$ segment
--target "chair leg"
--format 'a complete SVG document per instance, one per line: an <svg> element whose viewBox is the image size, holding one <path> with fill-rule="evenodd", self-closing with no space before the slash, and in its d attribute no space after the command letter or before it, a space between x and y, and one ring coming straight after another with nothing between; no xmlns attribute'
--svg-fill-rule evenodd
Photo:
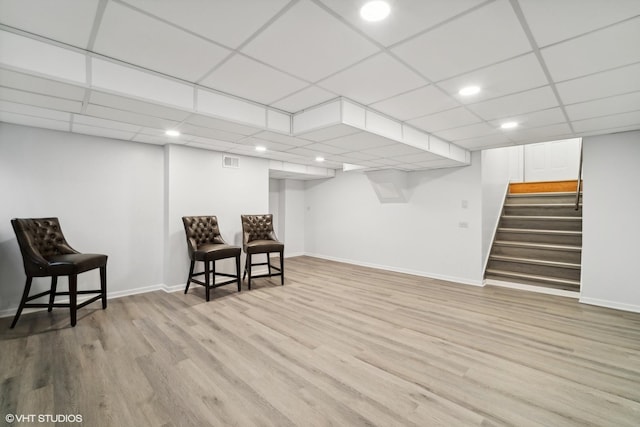
<svg viewBox="0 0 640 427"><path fill-rule="evenodd" d="M190 264L190 268L188 277L185 290L184 289L184 294L187 294L191 281L192 275L193 277L193 272L195 264L195 261L192 260Z"/></svg>
<svg viewBox="0 0 640 427"><path fill-rule="evenodd" d="M77 275L68 275L69 289L69 306L70 310L71 326L75 328L77 317Z"/></svg>
<svg viewBox="0 0 640 427"><path fill-rule="evenodd" d="M245 263L244 272L242 278L243 281L246 277L248 269L247 271L247 269L248 263L247 265L248 257L248 253L247 256L245 259Z"/></svg>
<svg viewBox="0 0 640 427"><path fill-rule="evenodd" d="M241 292L241 268L240 255L238 255L235 257L236 261L236 266L237 284L238 292Z"/></svg>
<svg viewBox="0 0 640 427"><path fill-rule="evenodd" d="M209 261L205 261L205 285L206 301L210 301L210 266Z"/></svg>
<svg viewBox="0 0 640 427"><path fill-rule="evenodd" d="M52 276L51 288L50 293L48 310L46 311L51 312L52 310L56 292L57 290L57 281L58 277L56 276Z"/></svg>
<svg viewBox="0 0 640 427"><path fill-rule="evenodd" d="M248 289L251 290L251 273L252 267L251 254L247 254L247 261L246 266L247 266L245 271L248 273Z"/></svg>
<svg viewBox="0 0 640 427"><path fill-rule="evenodd" d="M104 267L100 267L100 284L101 288L102 304L102 309L106 309L107 307L107 277L106 264Z"/></svg>
<svg viewBox="0 0 640 427"><path fill-rule="evenodd" d="M283 252L280 252L280 267L281 281L281 285L284 285L284 259Z"/></svg>
<svg viewBox="0 0 640 427"><path fill-rule="evenodd" d="M266 253L267 261L268 271L268 275L271 276L272 274L270 258L270 253Z"/></svg>
<svg viewBox="0 0 640 427"><path fill-rule="evenodd" d="M32 282L32 277L28 276L26 280L25 287L21 301L18 310L10 327L12 329L14 328L18 320L26 302L30 291L30 289Z"/></svg>

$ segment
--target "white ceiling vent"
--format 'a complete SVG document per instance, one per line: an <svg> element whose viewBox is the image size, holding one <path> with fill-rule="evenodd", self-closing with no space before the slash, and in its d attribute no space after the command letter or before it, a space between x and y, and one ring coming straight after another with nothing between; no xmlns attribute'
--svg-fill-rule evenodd
<svg viewBox="0 0 640 427"><path fill-rule="evenodd" d="M226 155L223 155L223 167L232 168L239 168L239 158Z"/></svg>

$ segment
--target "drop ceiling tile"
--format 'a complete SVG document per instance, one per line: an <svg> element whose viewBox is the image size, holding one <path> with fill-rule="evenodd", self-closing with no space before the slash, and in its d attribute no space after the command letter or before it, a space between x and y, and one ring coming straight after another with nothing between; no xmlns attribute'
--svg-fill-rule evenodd
<svg viewBox="0 0 640 427"><path fill-rule="evenodd" d="M427 81L386 53L380 53L361 62L324 80L320 81L317 85L363 104L368 104L406 92L424 85Z"/></svg>
<svg viewBox="0 0 640 427"><path fill-rule="evenodd" d="M187 118L186 122L192 124L203 127L207 127L212 129L216 129L243 135L252 135L262 130L261 129L232 122L212 117L199 114L193 114Z"/></svg>
<svg viewBox="0 0 640 427"><path fill-rule="evenodd" d="M317 151L328 154L342 154L350 150L340 147L332 146L327 144L319 143L314 143L304 147L308 149Z"/></svg>
<svg viewBox="0 0 640 427"><path fill-rule="evenodd" d="M242 135L217 129L213 129L205 127L196 126L189 123L183 123L179 128L180 132L186 134L225 141L235 142L245 137L246 136Z"/></svg>
<svg viewBox="0 0 640 427"><path fill-rule="evenodd" d="M638 18L598 31L542 49L541 52L551 75L555 81L561 81L598 72L617 67L634 63L640 61L640 49L637 44L640 39L640 16Z"/></svg>
<svg viewBox="0 0 640 427"><path fill-rule="evenodd" d="M395 144L397 143L387 138L365 132L361 132L361 133L340 137L325 142L326 144L342 148L346 150L356 151L388 145Z"/></svg>
<svg viewBox="0 0 640 427"><path fill-rule="evenodd" d="M363 151L353 151L351 152L340 155L346 157L348 163L354 163L359 164L363 161L377 159L380 157Z"/></svg>
<svg viewBox="0 0 640 427"><path fill-rule="evenodd" d="M581 0L544 1L536 0L520 0L519 3L531 30L537 43L541 47L589 32L636 15L640 14L640 3L636 0L591 0L587 1Z"/></svg>
<svg viewBox="0 0 640 427"><path fill-rule="evenodd" d="M87 48L97 9L98 0L31 0L27 1L11 0L0 0L0 23L61 42L82 48Z"/></svg>
<svg viewBox="0 0 640 427"><path fill-rule="evenodd" d="M93 90L90 94L89 98L89 102L94 104L138 113L156 117L168 119L176 121L184 121L191 113L187 111L171 108L156 104L141 101L123 96L105 93Z"/></svg>
<svg viewBox="0 0 640 427"><path fill-rule="evenodd" d="M311 143L310 141L269 131L263 131L253 136L258 138L263 139L270 141L298 147L308 145Z"/></svg>
<svg viewBox="0 0 640 427"><path fill-rule="evenodd" d="M631 93L595 100L565 106L568 115L571 120L578 120L613 114L623 113L640 109L640 91Z"/></svg>
<svg viewBox="0 0 640 427"><path fill-rule="evenodd" d="M339 163L357 163L354 158L343 155L329 154L325 156L326 160Z"/></svg>
<svg viewBox="0 0 640 427"><path fill-rule="evenodd" d="M71 114L66 112L32 106L30 105L17 103L6 101L0 101L0 111L42 118L69 122L71 119Z"/></svg>
<svg viewBox="0 0 640 427"><path fill-rule="evenodd" d="M425 153L425 151L403 144L399 143L397 144L380 147L364 150L364 152L379 157L391 157L395 158L400 156L413 155L419 155Z"/></svg>
<svg viewBox="0 0 640 427"><path fill-rule="evenodd" d="M494 134L481 137L473 138L462 140L456 141L456 145L469 150L474 151L486 149L491 148L502 147L510 144L510 138L504 134Z"/></svg>
<svg viewBox="0 0 640 427"><path fill-rule="evenodd" d="M565 139L571 136L571 131L569 127L566 123L529 129L512 130L508 132L505 132L514 143L524 143L543 142L553 140Z"/></svg>
<svg viewBox="0 0 640 427"><path fill-rule="evenodd" d="M415 163L436 160L443 158L432 153L427 152L423 152L418 154L402 155L393 157L393 159L404 163Z"/></svg>
<svg viewBox="0 0 640 427"><path fill-rule="evenodd" d="M308 85L307 83L242 55L236 54L203 80L199 84L227 93L264 104L269 104L290 94Z"/></svg>
<svg viewBox="0 0 640 427"><path fill-rule="evenodd" d="M156 16L210 39L230 47L236 48L274 16L287 4L289 0L245 0L241 1L217 0L177 2L173 1L141 0L124 0L125 2Z"/></svg>
<svg viewBox="0 0 640 427"><path fill-rule="evenodd" d="M576 133L575 136L583 137L588 136L608 134L640 130L640 126L636 124L637 125L626 126L613 128L609 128L604 130L591 131L587 132Z"/></svg>
<svg viewBox="0 0 640 427"><path fill-rule="evenodd" d="M70 125L68 121L63 121L27 115L4 111L0 111L0 122L12 123L15 124L40 128L44 128L65 131L69 131Z"/></svg>
<svg viewBox="0 0 640 427"><path fill-rule="evenodd" d="M314 85L306 88L271 104L271 106L291 113L295 113L329 100L335 98L336 94L327 91Z"/></svg>
<svg viewBox="0 0 640 427"><path fill-rule="evenodd" d="M436 136L448 141L459 141L457 140L479 137L495 133L497 133L495 128L485 123L479 123L477 124L470 125L452 129L435 132Z"/></svg>
<svg viewBox="0 0 640 427"><path fill-rule="evenodd" d="M622 127L637 125L640 129L640 107L639 110L625 113L576 121L572 122L573 127L576 132L587 132Z"/></svg>
<svg viewBox="0 0 640 427"><path fill-rule="evenodd" d="M433 81L441 80L512 57L531 51L531 47L509 2L505 0L498 0L415 38L400 44L392 49L394 53L413 66Z"/></svg>
<svg viewBox="0 0 640 427"><path fill-rule="evenodd" d="M460 107L430 115L407 121L412 125L429 132L433 132L477 123L482 121L476 116L463 107Z"/></svg>
<svg viewBox="0 0 640 427"><path fill-rule="evenodd" d="M62 98L74 100L83 100L86 90L84 87L63 83L48 79L8 70L4 69L0 69L0 84L6 87Z"/></svg>
<svg viewBox="0 0 640 427"><path fill-rule="evenodd" d="M360 6L364 4L362 0L320 0L326 5L359 29L383 45L388 46L453 17L481 3L483 0L433 0L429 1L421 0L398 0L394 2L390 16L384 21L384 25L376 25L362 20L359 13Z"/></svg>
<svg viewBox="0 0 640 427"><path fill-rule="evenodd" d="M339 137L361 132L362 131L349 125L341 124L337 124L305 133L300 135L300 138L307 139L313 141L324 141L332 139Z"/></svg>
<svg viewBox="0 0 640 427"><path fill-rule="evenodd" d="M238 144L245 145L253 147L262 146L272 151L285 151L294 148L294 146L289 145L271 141L261 139L252 137L248 137L241 140L236 143Z"/></svg>
<svg viewBox="0 0 640 427"><path fill-rule="evenodd" d="M503 122L514 121L518 123L519 127L530 128L544 126L566 122L564 115L559 107L553 108L525 114L509 116L499 120L491 121L490 124L498 128Z"/></svg>
<svg viewBox="0 0 640 427"><path fill-rule="evenodd" d="M455 78L439 82L438 85L462 103L472 103L534 88L547 85L548 81L537 59L534 54L527 54L522 56L515 58L474 71ZM464 97L457 94L460 89L468 86L477 86L481 87L481 92L475 95Z"/></svg>
<svg viewBox="0 0 640 427"><path fill-rule="evenodd" d="M570 104L632 92L640 90L640 63L639 63L600 73L556 84L556 87L564 104Z"/></svg>
<svg viewBox="0 0 640 427"><path fill-rule="evenodd" d="M100 127L88 126L87 125L72 123L72 132L77 133L86 134L103 137L115 139L126 140L130 140L134 137L135 133L119 130Z"/></svg>
<svg viewBox="0 0 640 427"><path fill-rule="evenodd" d="M457 101L440 90L433 85L429 85L394 97L383 101L372 104L370 107L378 111L385 113L402 121L411 119L444 110L452 108L458 105Z"/></svg>
<svg viewBox="0 0 640 427"><path fill-rule="evenodd" d="M135 134L141 130L141 126L125 123L99 118L77 114L73 114L73 125L83 125L95 127L99 127L109 129L113 129Z"/></svg>
<svg viewBox="0 0 640 427"><path fill-rule="evenodd" d="M222 141L209 138L201 137L197 136L187 135L189 140L188 145L194 144L212 146L223 151L223 150L233 148L237 146L237 144L232 142Z"/></svg>
<svg viewBox="0 0 640 427"><path fill-rule="evenodd" d="M0 87L0 99L49 109L70 112L80 112L82 106L82 102L61 98L37 94L25 91L17 90L4 87Z"/></svg>
<svg viewBox="0 0 640 427"><path fill-rule="evenodd" d="M176 142L171 140L166 137L154 135L151 135L139 133L132 138L132 141L144 143L157 145L174 144L179 144L183 145L185 143L180 141Z"/></svg>
<svg viewBox="0 0 640 427"><path fill-rule="evenodd" d="M375 45L309 0L303 0L294 5L246 46L241 51L268 64L306 80L314 82L340 70L378 51Z"/></svg>
<svg viewBox="0 0 640 427"><path fill-rule="evenodd" d="M95 52L133 64L193 82L200 78L229 54L229 50L221 47L127 7L115 2L108 2L94 46Z"/></svg>
<svg viewBox="0 0 640 427"><path fill-rule="evenodd" d="M468 108L486 120L490 120L508 117L534 111L557 107L558 103L554 94L549 86L544 87L531 90L469 105Z"/></svg>
<svg viewBox="0 0 640 427"><path fill-rule="evenodd" d="M87 115L104 118L116 121L154 128L165 129L174 128L179 122L143 115L128 111L120 110L108 107L101 106L89 103L85 112Z"/></svg>
<svg viewBox="0 0 640 427"><path fill-rule="evenodd" d="M317 156L324 156L327 154L326 153L320 150L308 149L310 148L304 147L297 147L299 148L294 148L287 151L289 153L295 154L310 159L314 160Z"/></svg>

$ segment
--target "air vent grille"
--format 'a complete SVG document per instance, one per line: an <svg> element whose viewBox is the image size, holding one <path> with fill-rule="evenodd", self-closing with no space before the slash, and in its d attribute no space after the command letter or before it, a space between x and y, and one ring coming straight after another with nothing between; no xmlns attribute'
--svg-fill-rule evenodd
<svg viewBox="0 0 640 427"><path fill-rule="evenodd" d="M239 158L226 155L223 155L223 167L232 168L239 168Z"/></svg>

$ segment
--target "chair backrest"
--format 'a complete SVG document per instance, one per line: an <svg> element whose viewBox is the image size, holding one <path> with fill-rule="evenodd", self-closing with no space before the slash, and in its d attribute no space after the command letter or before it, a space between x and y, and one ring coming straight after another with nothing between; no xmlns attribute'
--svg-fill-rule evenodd
<svg viewBox="0 0 640 427"><path fill-rule="evenodd" d="M241 215L243 234L243 240L244 244L248 243L255 240L271 240L278 241L274 231L273 222L273 214L263 214L261 215Z"/></svg>
<svg viewBox="0 0 640 427"><path fill-rule="evenodd" d="M26 274L31 274L41 273L43 269L48 266L47 258L55 255L77 253L74 249L69 246L61 230L58 218L53 217L51 218L15 218L11 220L12 225L22 254Z"/></svg>
<svg viewBox="0 0 640 427"><path fill-rule="evenodd" d="M185 230L189 253L191 255L200 246L206 244L226 244L219 231L218 221L216 216L184 216L182 218Z"/></svg>

